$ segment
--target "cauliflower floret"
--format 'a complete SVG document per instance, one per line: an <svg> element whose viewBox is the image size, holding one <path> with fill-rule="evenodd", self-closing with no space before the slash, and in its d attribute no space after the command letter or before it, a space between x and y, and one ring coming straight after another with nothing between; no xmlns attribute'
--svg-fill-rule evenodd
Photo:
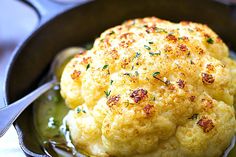
<svg viewBox="0 0 236 157"><path fill-rule="evenodd" d="M154 157L203 157L219 157L228 146L235 133L236 122L233 104L236 93L236 63L228 57L228 48L220 38L209 28L205 25L189 22L172 23L168 21L153 17L147 18L130 20L118 26L107 30L96 39L93 48L75 56L64 69L61 80L61 93L67 104L71 109L69 113L67 122L71 133L72 140L76 147L85 151L89 154L102 157L111 156Z"/></svg>

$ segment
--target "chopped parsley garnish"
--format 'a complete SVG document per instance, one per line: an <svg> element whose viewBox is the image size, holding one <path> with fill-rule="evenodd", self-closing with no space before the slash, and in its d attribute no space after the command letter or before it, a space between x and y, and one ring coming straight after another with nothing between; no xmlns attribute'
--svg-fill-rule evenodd
<svg viewBox="0 0 236 157"><path fill-rule="evenodd" d="M156 32L158 33L162 32L167 33L167 31L166 30L162 28L157 28L156 26Z"/></svg>
<svg viewBox="0 0 236 157"><path fill-rule="evenodd" d="M135 71L135 75L138 76L139 76L139 75L138 71Z"/></svg>
<svg viewBox="0 0 236 157"><path fill-rule="evenodd" d="M110 96L111 91L104 91L105 94L108 99L109 94Z"/></svg>
<svg viewBox="0 0 236 157"><path fill-rule="evenodd" d="M160 74L160 72L155 72L151 75L155 78L156 78L156 76Z"/></svg>
<svg viewBox="0 0 236 157"><path fill-rule="evenodd" d="M151 50L151 48L149 46L145 45L144 44L144 48L148 49L146 50Z"/></svg>
<svg viewBox="0 0 236 157"><path fill-rule="evenodd" d="M124 75L130 76L130 73L124 73Z"/></svg>
<svg viewBox="0 0 236 157"><path fill-rule="evenodd" d="M153 42L148 42L149 44L153 44Z"/></svg>
<svg viewBox="0 0 236 157"><path fill-rule="evenodd" d="M110 35L115 34L115 33L116 32L112 31L108 34Z"/></svg>
<svg viewBox="0 0 236 157"><path fill-rule="evenodd" d="M107 63L106 65L104 65L102 69L104 70L104 69L108 68L108 67Z"/></svg>
<svg viewBox="0 0 236 157"><path fill-rule="evenodd" d="M90 68L90 64L89 63L86 67L86 71Z"/></svg>
<svg viewBox="0 0 236 157"><path fill-rule="evenodd" d="M112 79L110 82L110 85L112 85L114 81Z"/></svg>
<svg viewBox="0 0 236 157"><path fill-rule="evenodd" d="M83 109L82 112L85 113L87 112Z"/></svg>
<svg viewBox="0 0 236 157"><path fill-rule="evenodd" d="M80 113L81 111L82 110L78 107L76 111L78 112L76 113Z"/></svg>
<svg viewBox="0 0 236 157"><path fill-rule="evenodd" d="M157 52L153 53L155 52L150 52L148 53L152 56L160 55L162 53L159 51Z"/></svg>
<svg viewBox="0 0 236 157"><path fill-rule="evenodd" d="M134 68L134 66L132 66L131 69L132 71Z"/></svg>
<svg viewBox="0 0 236 157"><path fill-rule="evenodd" d="M207 41L209 44L213 44L214 42L214 40L213 39L209 37L207 40Z"/></svg>
<svg viewBox="0 0 236 157"><path fill-rule="evenodd" d="M136 54L134 58L136 58L140 57L141 53L137 52L136 53Z"/></svg>

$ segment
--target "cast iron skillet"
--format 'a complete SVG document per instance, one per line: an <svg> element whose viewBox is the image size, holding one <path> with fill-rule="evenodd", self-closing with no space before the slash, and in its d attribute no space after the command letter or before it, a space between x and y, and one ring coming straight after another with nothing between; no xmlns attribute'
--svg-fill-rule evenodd
<svg viewBox="0 0 236 157"><path fill-rule="evenodd" d="M13 102L35 89L39 82L45 74L54 56L60 51L65 48L73 46L78 46L92 40L99 34L108 28L119 24L128 19L140 17L153 16L177 22L183 20L199 22L208 24L215 31L219 34L231 49L236 50L236 6L225 4L210 0L123 0L108 0L92 1L85 3L79 2L79 4L67 5L60 5L48 0L33 0L29 3L38 12L41 18L41 22L38 27L29 37L26 41L19 46L15 52L7 71L7 75L5 80L4 89L5 105ZM23 113L14 124L18 134L21 147L27 156L46 156L37 140L32 120L32 106L29 106Z"/></svg>

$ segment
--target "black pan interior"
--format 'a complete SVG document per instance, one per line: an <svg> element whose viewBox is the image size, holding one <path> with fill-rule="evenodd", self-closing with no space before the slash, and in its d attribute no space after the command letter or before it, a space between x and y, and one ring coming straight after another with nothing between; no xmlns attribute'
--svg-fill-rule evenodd
<svg viewBox="0 0 236 157"><path fill-rule="evenodd" d="M233 12L233 8L230 7L211 0L128 0L113 0L115 1L107 0L94 1L78 7L74 8L50 21L38 29L21 47L16 53L8 71L7 80L5 86L7 103L10 103L18 99L26 94L36 88L40 80L47 70L54 56L62 49L72 46L78 46L94 39L99 34L108 28L122 23L124 20L140 17L153 16L177 22L183 20L205 23L215 30L231 48L236 50L236 16ZM34 156L38 154L44 154L36 138L32 120L32 111L30 106L17 120L15 123L19 136L22 148L26 154Z"/></svg>

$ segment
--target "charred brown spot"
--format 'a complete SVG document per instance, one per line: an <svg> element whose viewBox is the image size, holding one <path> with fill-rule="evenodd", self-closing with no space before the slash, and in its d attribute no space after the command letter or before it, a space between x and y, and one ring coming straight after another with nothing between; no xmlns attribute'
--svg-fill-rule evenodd
<svg viewBox="0 0 236 157"><path fill-rule="evenodd" d="M108 99L107 104L109 107L113 107L112 106L117 104L120 98L120 96L118 95L116 96L112 96Z"/></svg>
<svg viewBox="0 0 236 157"><path fill-rule="evenodd" d="M167 52L171 52L172 51L172 47L168 45L165 45L164 47L164 51Z"/></svg>
<svg viewBox="0 0 236 157"><path fill-rule="evenodd" d="M210 38L210 35L206 33L204 33L204 37L209 38Z"/></svg>
<svg viewBox="0 0 236 157"><path fill-rule="evenodd" d="M143 109L146 114L146 115L150 115L151 111L154 106L149 104L147 105L146 105Z"/></svg>
<svg viewBox="0 0 236 157"><path fill-rule="evenodd" d="M206 66L209 71L214 71L215 69L215 67L211 64L207 64L207 66Z"/></svg>
<svg viewBox="0 0 236 157"><path fill-rule="evenodd" d="M111 45L109 40L110 39L106 37L104 40L104 43L105 47L110 47Z"/></svg>
<svg viewBox="0 0 236 157"><path fill-rule="evenodd" d="M186 45L182 44L181 44L178 46L180 50L181 51L185 52L188 51L188 49Z"/></svg>
<svg viewBox="0 0 236 157"><path fill-rule="evenodd" d="M84 57L81 62L82 64L86 64L86 65L91 61L91 57Z"/></svg>
<svg viewBox="0 0 236 157"><path fill-rule="evenodd" d="M222 39L219 37L217 37L216 40L217 43L222 42Z"/></svg>
<svg viewBox="0 0 236 157"><path fill-rule="evenodd" d="M190 98L189 98L191 102L195 102L194 101L196 97L197 96L190 96Z"/></svg>
<svg viewBox="0 0 236 157"><path fill-rule="evenodd" d="M121 35L120 34L120 39L128 39L128 37L133 35L133 33L125 33Z"/></svg>
<svg viewBox="0 0 236 157"><path fill-rule="evenodd" d="M179 87L179 88L183 89L185 86L185 81L181 80L180 78L177 82L177 83Z"/></svg>
<svg viewBox="0 0 236 157"><path fill-rule="evenodd" d="M149 25L145 25L143 26L147 29L145 31L148 33L152 33L156 32L157 27L155 26L157 25L147 26Z"/></svg>
<svg viewBox="0 0 236 157"><path fill-rule="evenodd" d="M128 58L124 58L126 59L122 60L121 65L122 68L126 68L126 66L132 61Z"/></svg>
<svg viewBox="0 0 236 157"><path fill-rule="evenodd" d="M200 74L202 75L202 82L205 84L209 84L207 85L214 83L215 79L214 78L211 74L204 73Z"/></svg>
<svg viewBox="0 0 236 157"><path fill-rule="evenodd" d="M208 117L203 116L197 123L203 130L206 134L207 133L213 129L214 127L213 121L212 120L207 118Z"/></svg>
<svg viewBox="0 0 236 157"><path fill-rule="evenodd" d="M197 30L195 31L202 32L202 29L198 27L194 28Z"/></svg>
<svg viewBox="0 0 236 157"><path fill-rule="evenodd" d="M204 51L201 47L197 46L195 47L197 52L201 55L204 54Z"/></svg>
<svg viewBox="0 0 236 157"><path fill-rule="evenodd" d="M77 80L80 76L81 72L77 70L74 70L72 74L71 73L71 77L73 80Z"/></svg>
<svg viewBox="0 0 236 157"><path fill-rule="evenodd" d="M202 99L203 104L204 106L204 110L208 110L213 108L213 104L212 100L204 99Z"/></svg>
<svg viewBox="0 0 236 157"><path fill-rule="evenodd" d="M170 34L166 36L166 39L169 41L176 42L177 40L177 39L174 35Z"/></svg>
<svg viewBox="0 0 236 157"><path fill-rule="evenodd" d="M186 36L182 36L184 37L180 37L179 40L183 40L184 42L188 42L189 40L190 39Z"/></svg>
<svg viewBox="0 0 236 157"><path fill-rule="evenodd" d="M120 47L127 48L132 45L132 43L136 40L130 40L126 41L121 41L119 45Z"/></svg>
<svg viewBox="0 0 236 157"><path fill-rule="evenodd" d="M135 101L133 102L137 103L146 97L147 97L147 90L143 89L136 89L138 90L134 90L131 94L130 97Z"/></svg>
<svg viewBox="0 0 236 157"><path fill-rule="evenodd" d="M110 53L113 59L117 60L118 58L119 60L119 55L117 51L118 50L113 49Z"/></svg>
<svg viewBox="0 0 236 157"><path fill-rule="evenodd" d="M168 85L168 89L171 90L175 90L175 86L173 84L167 83L165 84Z"/></svg>

